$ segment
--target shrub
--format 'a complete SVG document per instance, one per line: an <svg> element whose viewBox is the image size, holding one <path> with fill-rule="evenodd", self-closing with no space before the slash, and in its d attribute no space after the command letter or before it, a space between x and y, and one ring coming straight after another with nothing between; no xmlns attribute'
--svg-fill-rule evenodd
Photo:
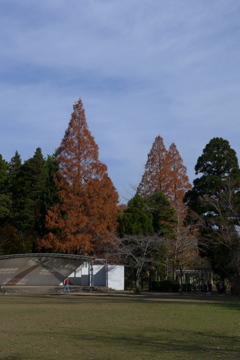
<svg viewBox="0 0 240 360"><path fill-rule="evenodd" d="M168 279L164 280L158 281L153 281L152 284L152 289L153 291L166 292L172 291L173 292L178 292L180 287L180 285L172 280Z"/></svg>

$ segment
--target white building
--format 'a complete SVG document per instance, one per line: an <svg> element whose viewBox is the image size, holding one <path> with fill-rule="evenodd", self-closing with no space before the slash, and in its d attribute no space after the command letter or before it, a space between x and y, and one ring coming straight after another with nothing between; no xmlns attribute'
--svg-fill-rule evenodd
<svg viewBox="0 0 240 360"><path fill-rule="evenodd" d="M85 286L105 286L112 289L117 290L124 290L124 266L118 265L101 264L97 265L93 265L88 262L86 262L76 269L73 273L69 275L70 284L74 285ZM92 271L92 276L91 274Z"/></svg>

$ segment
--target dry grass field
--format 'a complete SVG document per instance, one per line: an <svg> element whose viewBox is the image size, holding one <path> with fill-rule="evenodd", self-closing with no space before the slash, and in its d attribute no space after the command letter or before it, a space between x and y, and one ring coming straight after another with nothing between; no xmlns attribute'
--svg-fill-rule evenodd
<svg viewBox="0 0 240 360"><path fill-rule="evenodd" d="M189 359L240 359L240 305L239 298L227 295L222 297L216 295L209 297L202 294L186 294L182 296L178 294L145 294L141 295L127 294L89 294L79 293L67 295L55 294L12 294L6 295L0 294L0 359L25 360L59 360L63 359L76 360L119 360L180 359L184 360Z"/></svg>

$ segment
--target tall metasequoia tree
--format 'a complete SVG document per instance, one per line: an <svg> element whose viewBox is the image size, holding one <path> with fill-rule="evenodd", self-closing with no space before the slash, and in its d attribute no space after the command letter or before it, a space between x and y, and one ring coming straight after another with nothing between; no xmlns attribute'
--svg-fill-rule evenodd
<svg viewBox="0 0 240 360"><path fill-rule="evenodd" d="M39 245L46 248L50 248L54 251L59 251L69 253L75 253L89 255L99 255L103 253L105 248L111 241L113 232L116 230L117 220L117 207L118 195L107 173L107 167L98 158L98 147L88 128L82 101L80 100L73 105L74 110L70 122L60 146L57 151L57 160L59 169L56 173L55 182L58 188L58 196L60 201L48 211L46 218L46 225L50 232L39 241Z"/></svg>
<svg viewBox="0 0 240 360"><path fill-rule="evenodd" d="M137 189L136 193L146 199L152 195L157 192L163 192L166 196L169 186L169 175L170 169L168 161L168 153L165 147L162 136L157 136L148 155L148 158L145 167L145 171L143 175L140 183Z"/></svg>
<svg viewBox="0 0 240 360"><path fill-rule="evenodd" d="M192 188L188 179L186 167L183 165L183 161L174 142L170 147L168 152L165 146L162 137L157 136L150 151L145 167L145 171L141 181L137 189L137 194L141 195L142 197L147 198L157 192L161 192L165 194L174 208L182 205L185 192Z"/></svg>
<svg viewBox="0 0 240 360"><path fill-rule="evenodd" d="M172 267L174 278L176 273L175 270L179 268L180 260L179 256L180 252L182 259L186 254L186 259L185 263L187 263L189 259L189 251L182 251L186 248L185 243L190 242L194 245L190 248L195 250L191 252L197 253L196 252L196 239L194 240L193 232L190 227L185 228L184 222L187 212L187 207L183 201L186 192L191 189L186 167L183 165L183 161L174 142L167 151L164 145L163 140L160 136L157 136L150 151L145 168L145 172L136 192L146 198L159 191L163 192L169 200L175 211L174 215L176 220L175 233L175 237L170 237L167 241L167 247L169 251L167 263ZM181 264L183 262L181 258Z"/></svg>
<svg viewBox="0 0 240 360"><path fill-rule="evenodd" d="M176 212L181 210L181 213L185 212L185 206L183 202L184 197L186 192L191 189L191 184L189 183L189 179L187 175L187 168L183 164L183 160L179 153L178 149L173 142L169 148L168 155L168 163L170 167L169 177L170 177L168 194L167 195L170 201Z"/></svg>

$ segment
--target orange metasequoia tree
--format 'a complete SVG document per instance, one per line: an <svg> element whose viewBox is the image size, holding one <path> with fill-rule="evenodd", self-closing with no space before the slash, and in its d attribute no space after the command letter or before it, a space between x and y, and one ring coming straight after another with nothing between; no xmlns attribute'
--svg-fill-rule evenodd
<svg viewBox="0 0 240 360"><path fill-rule="evenodd" d="M165 240L166 249L168 250L167 259L167 267L173 271L173 277L176 277L176 271L190 263L190 259L196 259L197 245L195 233L191 228L184 225L184 220L187 214L187 207L183 201L186 192L192 188L187 175L187 170L179 153L175 144L173 142L168 151L165 147L162 137L157 136L150 152L145 166L145 170L140 183L137 189L137 193L146 199L158 191L162 192L166 195L175 211L175 215L176 222L174 230L175 236Z"/></svg>
<svg viewBox="0 0 240 360"><path fill-rule="evenodd" d="M169 266L172 270L172 276L176 278L176 270L180 271L181 285L182 281L183 270L190 267L194 267L199 258L196 227L184 224L184 221L188 213L188 209L183 200L186 192L192 188L187 175L187 170L183 163L182 157L180 155L174 142L170 147L168 153L171 177L169 193L169 199L175 211L176 225L175 232L175 236L167 240L167 245L169 257L168 256Z"/></svg>
<svg viewBox="0 0 240 360"><path fill-rule="evenodd" d="M173 142L169 148L168 154L169 176L169 183L168 194L166 194L175 210L177 213L180 209L180 213L184 213L185 218L187 208L183 202L184 197L186 192L192 188L187 175L187 168L183 164L183 160L178 151L176 146Z"/></svg>
<svg viewBox="0 0 240 360"><path fill-rule="evenodd" d="M148 158L145 167L145 171L143 175L140 183L137 189L136 193L142 197L146 199L153 195L153 194L157 192L163 192L166 196L168 191L169 185L169 176L170 168L168 162L168 152L165 147L162 136L157 136L148 155Z"/></svg>
<svg viewBox="0 0 240 360"><path fill-rule="evenodd" d="M48 211L46 218L46 227L51 231L39 240L39 246L62 252L89 255L99 255L104 253L104 249L108 246L112 239L112 234L116 231L118 213L117 209L118 195L108 175L106 165L101 162L98 158L98 147L88 128L82 101L80 100L73 105L74 110L70 122L60 146L57 151L57 160L59 168L55 175L55 180L58 190L59 202Z"/></svg>
<svg viewBox="0 0 240 360"><path fill-rule="evenodd" d="M140 183L137 189L137 193L145 199L157 192L161 192L165 194L171 203L175 210L179 207L183 207L183 199L186 191L192 188L191 187L187 174L187 170L179 153L175 144L173 142L168 151L165 147L162 137L157 136L150 151L145 167L145 171L143 175Z"/></svg>

